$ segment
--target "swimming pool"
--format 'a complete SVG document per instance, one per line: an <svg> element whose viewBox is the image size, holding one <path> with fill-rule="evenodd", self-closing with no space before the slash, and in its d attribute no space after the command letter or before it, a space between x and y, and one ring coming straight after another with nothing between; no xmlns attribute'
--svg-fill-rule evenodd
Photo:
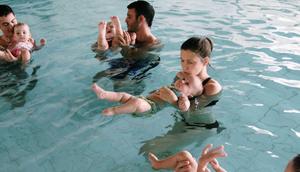
<svg viewBox="0 0 300 172"><path fill-rule="evenodd" d="M34 60L24 71L13 66L1 67L0 114L0 171L132 171L153 171L145 157L138 152L150 141L155 141L159 138L167 138L177 119L174 108L167 108L152 116L137 117L130 115L124 115L113 117L102 117L99 112L110 103L98 101L90 88L94 75L108 68L108 64L94 58L95 54L90 49L90 45L97 39L97 23L102 19L108 19L110 15L119 15L125 29L124 18L127 11L126 6L130 1L120 1L116 0L104 1L87 0L84 4L80 0L69 1L63 0L57 1L49 0L13 1L4 0L3 3L7 3L13 7L19 20L29 23L34 38L47 37L47 46L33 55ZM213 40L215 46L210 74L222 84L224 89L221 100L213 109L213 113L225 129L217 134L193 132L172 137L178 148L188 149L196 158L207 143L217 145L224 144L229 156L219 161L229 171L247 172L260 171L283 171L288 159L300 152L300 106L299 88L300 53L299 44L300 40L299 5L296 1L218 1L207 0L201 1L165 0L163 1L151 1L156 9L156 15L153 25L153 32L166 44L160 55L160 64L149 72L139 85L144 94L162 85L170 84L179 67L179 48L182 42L192 35L209 35ZM105 78L96 82L107 88L111 88L114 81ZM162 144L157 149L173 150L166 144Z"/></svg>

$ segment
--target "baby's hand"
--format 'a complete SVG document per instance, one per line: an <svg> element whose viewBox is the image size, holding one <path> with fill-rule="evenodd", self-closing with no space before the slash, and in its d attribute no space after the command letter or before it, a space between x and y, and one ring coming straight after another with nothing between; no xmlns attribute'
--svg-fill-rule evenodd
<svg viewBox="0 0 300 172"><path fill-rule="evenodd" d="M43 47L46 43L46 39L42 38L40 41L40 43Z"/></svg>
<svg viewBox="0 0 300 172"><path fill-rule="evenodd" d="M188 110L190 106L190 102L187 96L183 94L179 97L178 102L178 106L179 110L184 112L188 111Z"/></svg>
<svg viewBox="0 0 300 172"><path fill-rule="evenodd" d="M131 40L130 44L133 45L135 44L136 38L136 33L135 32L131 32L130 34L129 32L131 39Z"/></svg>
<svg viewBox="0 0 300 172"><path fill-rule="evenodd" d="M35 43L34 39L33 38L29 38L28 41L34 45Z"/></svg>

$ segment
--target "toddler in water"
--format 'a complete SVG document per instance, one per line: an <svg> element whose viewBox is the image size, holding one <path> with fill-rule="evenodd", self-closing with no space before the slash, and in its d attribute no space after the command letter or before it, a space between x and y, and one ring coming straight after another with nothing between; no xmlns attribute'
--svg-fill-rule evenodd
<svg viewBox="0 0 300 172"><path fill-rule="evenodd" d="M119 45L118 40L118 36L119 36L123 37L123 33L120 22L119 18L116 16L112 16L110 22L101 21L98 25L98 30L99 30L98 34L97 45L97 49L103 51L104 51L110 48L117 48ZM135 43L136 36L135 32L130 34L131 38L131 44L134 45Z"/></svg>
<svg viewBox="0 0 300 172"><path fill-rule="evenodd" d="M41 45L40 46L36 46L34 43L34 41L31 36L30 29L28 25L24 23L19 23L15 25L13 29L13 34L12 41L9 46L8 48L14 56L19 58L21 59L23 63L25 63L29 61L31 57L31 52L35 50L37 50L44 46L46 44L46 40L45 39L41 39L40 42Z"/></svg>
<svg viewBox="0 0 300 172"><path fill-rule="evenodd" d="M121 92L115 92L107 91L103 89L96 84L93 84L92 88L94 92L95 92L99 99L103 99L111 101L115 101L123 104L118 106L107 108L101 112L105 115L111 115L127 113L138 113L149 112L149 111L153 113L161 109L167 103L171 104L175 106L182 111L188 111L190 104L189 97L197 96L202 94L203 89L201 80L196 76L191 75L181 72L177 75L179 79L172 85L156 91L151 93L146 97L140 96L136 97L127 93ZM160 97L160 90L167 91L170 96L167 102Z"/></svg>

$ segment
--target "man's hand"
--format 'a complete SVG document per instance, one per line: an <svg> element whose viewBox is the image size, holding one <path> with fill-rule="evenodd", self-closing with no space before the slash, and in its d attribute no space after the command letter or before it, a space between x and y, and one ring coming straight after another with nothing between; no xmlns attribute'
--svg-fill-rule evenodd
<svg viewBox="0 0 300 172"><path fill-rule="evenodd" d="M118 35L118 38L120 47L128 47L131 43L132 42L131 37L129 33L130 32L124 31L123 32L123 37L120 35Z"/></svg>
<svg viewBox="0 0 300 172"><path fill-rule="evenodd" d="M0 59L5 61L10 62L16 61L19 59L13 55L12 54L7 48L5 51L0 51Z"/></svg>

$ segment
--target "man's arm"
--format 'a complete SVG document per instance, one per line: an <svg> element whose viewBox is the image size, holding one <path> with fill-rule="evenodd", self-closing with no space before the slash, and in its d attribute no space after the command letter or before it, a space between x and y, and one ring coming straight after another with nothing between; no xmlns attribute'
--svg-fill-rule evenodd
<svg viewBox="0 0 300 172"><path fill-rule="evenodd" d="M11 52L7 49L3 49L1 46L0 51L0 60L3 60L9 62L17 61L19 59L17 58L11 54Z"/></svg>

